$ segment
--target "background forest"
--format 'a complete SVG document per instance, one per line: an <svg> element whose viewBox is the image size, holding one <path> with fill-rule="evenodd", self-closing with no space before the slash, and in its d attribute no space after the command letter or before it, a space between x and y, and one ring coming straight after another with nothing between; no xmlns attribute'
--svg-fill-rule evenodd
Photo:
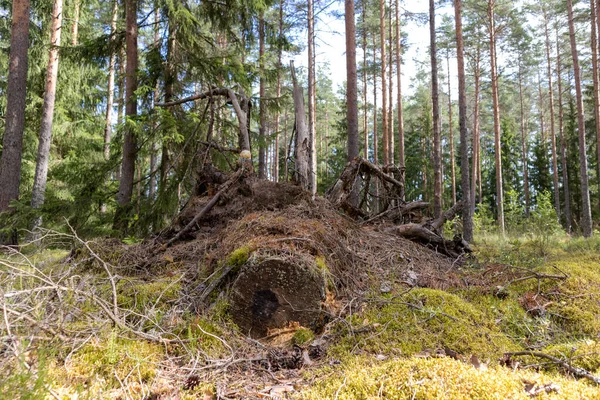
<svg viewBox="0 0 600 400"><path fill-rule="evenodd" d="M86 0L53 1L24 2L1 2L0 49L0 132L4 133L0 185L0 211L13 210L2 215L4 237L9 239L16 228L61 227L65 219L85 236L119 233L140 238L163 228L187 202L194 191L195 171L209 158L218 168L227 168L237 157L226 150L237 146L238 122L229 98L210 94L215 88L231 88L249 99L249 130L256 173L273 181L291 180L294 172L294 117L289 58L308 48L307 68L298 68L300 82L307 90L308 128L315 158L310 164L313 190L323 192L334 182L347 161L348 126L346 88L332 88L331 74L341 74L315 59L314 42L321 40L313 27L320 17L340 9L331 3L250 1L198 2L180 0L105 2ZM467 150L475 222L479 228L524 233L530 213L556 213L563 230L591 235L590 211L597 220L600 200L600 128L598 92L598 13L595 3L576 3L571 20L564 1L464 1L463 6ZM357 88L359 154L377 164L396 165L405 171L406 200L434 201L434 213L464 197L461 181L461 161L455 63L456 56L455 23L446 4L437 4L444 12L438 16L429 59L411 60L417 67L415 76L401 75L403 55L412 39L403 28L409 21L427 24L435 15L409 13L399 1L364 1L356 2ZM14 76L9 76L9 55L20 50L29 62L16 64ZM12 95L22 97L22 108L6 109ZM19 69L26 69L26 85L13 84ZM398 89L404 79L410 81L410 93L403 95ZM580 75L574 68L574 54L579 57ZM11 25L25 14L27 23ZM578 84L582 91L581 110L577 94ZM574 41L570 41L569 24L573 25Z"/></svg>

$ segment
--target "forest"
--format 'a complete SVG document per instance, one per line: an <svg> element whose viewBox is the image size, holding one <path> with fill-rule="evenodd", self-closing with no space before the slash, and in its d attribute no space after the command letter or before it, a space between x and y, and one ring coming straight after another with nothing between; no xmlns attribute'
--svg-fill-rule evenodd
<svg viewBox="0 0 600 400"><path fill-rule="evenodd" d="M600 234L600 1L554 0L339 0L0 0L0 399L367 399L600 398ZM343 37L344 49L334 48Z"/></svg>

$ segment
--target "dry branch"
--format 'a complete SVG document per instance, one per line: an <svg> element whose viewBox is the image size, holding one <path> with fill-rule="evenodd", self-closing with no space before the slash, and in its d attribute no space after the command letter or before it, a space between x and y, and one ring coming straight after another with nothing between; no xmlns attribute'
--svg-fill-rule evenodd
<svg viewBox="0 0 600 400"><path fill-rule="evenodd" d="M584 378L590 380L596 384L600 386L600 377L597 377L585 369L584 368L576 367L565 361L558 358L545 353L540 352L528 351L522 351L518 352L508 352L503 355L508 358L515 356L530 356L534 357L547 359L560 366L572 374L576 377L580 378Z"/></svg>

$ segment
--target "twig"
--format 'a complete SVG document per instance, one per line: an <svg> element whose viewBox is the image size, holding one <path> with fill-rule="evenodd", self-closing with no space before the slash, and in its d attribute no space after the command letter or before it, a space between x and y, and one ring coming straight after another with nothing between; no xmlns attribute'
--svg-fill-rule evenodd
<svg viewBox="0 0 600 400"><path fill-rule="evenodd" d="M222 187L213 197L199 213L180 231L161 248L165 249L169 247L175 242L180 239L183 235L187 234L196 225L198 221L206 215L215 205L219 199L229 188L234 182L238 180L244 171L244 168L240 168L228 181L224 183Z"/></svg>
<svg viewBox="0 0 600 400"><path fill-rule="evenodd" d="M515 356L530 356L547 359L558 365L559 365L571 373L576 377L580 378L584 378L590 380L596 384L600 386L600 377L597 377L588 371L580 367L576 367L565 361L558 358L545 353L540 352L528 351L521 351L519 352L512 352L504 353L505 357L509 358Z"/></svg>

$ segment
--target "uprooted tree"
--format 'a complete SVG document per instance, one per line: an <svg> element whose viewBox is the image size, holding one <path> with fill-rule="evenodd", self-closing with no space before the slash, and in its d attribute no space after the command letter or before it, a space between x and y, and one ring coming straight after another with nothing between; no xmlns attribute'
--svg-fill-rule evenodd
<svg viewBox="0 0 600 400"><path fill-rule="evenodd" d="M358 157L349 162L334 185L321 197L313 198L307 189L309 169L304 107L301 87L296 82L294 88L295 117L294 158L294 183L276 183L259 179L254 175L249 150L248 129L251 103L244 95L225 88L216 88L191 97L159 105L169 106L212 96L227 97L239 120L238 150L225 148L207 139L203 144L208 155L211 150L240 156L229 174L214 167L207 156L197 170L195 195L171 226L154 239L147 263L155 263L163 253L183 248L191 241L211 250L210 260L204 267L203 280L193 297L199 310L205 307L220 293L227 293L233 318L243 331L255 337L266 337L274 330L297 324L318 330L335 311L335 301L370 284L369 271L376 269L402 277L401 284L430 286L440 267L447 271L471 249L459 235L450 240L443 237L443 226L460 212L462 204L458 202L434 221L423 214L430 204L424 201L404 202L403 170L392 166L379 166ZM435 265L426 271L416 272L405 262L416 254L422 259L421 265ZM411 257L405 256L408 240L433 250L420 252L411 244ZM378 258L379 254L387 254L387 259ZM389 265L389 260L396 260L394 265Z"/></svg>

